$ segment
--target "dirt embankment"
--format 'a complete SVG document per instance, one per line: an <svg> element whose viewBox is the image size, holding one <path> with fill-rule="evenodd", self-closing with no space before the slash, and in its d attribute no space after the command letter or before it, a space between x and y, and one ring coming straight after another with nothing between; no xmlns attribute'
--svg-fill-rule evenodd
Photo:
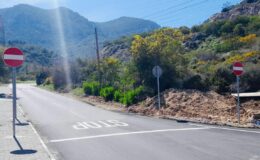
<svg viewBox="0 0 260 160"><path fill-rule="evenodd" d="M180 90L170 89L162 93L162 107L159 111L155 109L157 105L157 97L149 98L143 102L136 105L130 107L129 111L143 115L164 117L165 118L171 118L185 120L189 120L199 122L213 124L228 125L237 126L236 103L236 99L231 96L226 96L220 95L214 92L205 92L207 93L191 90ZM260 114L260 100L252 100L241 103L241 113L241 125L248 127L254 126L254 117L256 114Z"/></svg>

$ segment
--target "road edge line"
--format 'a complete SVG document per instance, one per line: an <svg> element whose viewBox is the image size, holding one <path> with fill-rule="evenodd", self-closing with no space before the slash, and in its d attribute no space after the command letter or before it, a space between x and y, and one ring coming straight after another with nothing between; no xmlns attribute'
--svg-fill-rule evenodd
<svg viewBox="0 0 260 160"><path fill-rule="evenodd" d="M240 132L249 133L253 133L260 134L260 131L252 130L238 129L234 128L230 128L215 126L217 127L213 126L210 128L224 130L231 131ZM203 127L210 127L210 125L206 125L194 124L188 124L192 126Z"/></svg>

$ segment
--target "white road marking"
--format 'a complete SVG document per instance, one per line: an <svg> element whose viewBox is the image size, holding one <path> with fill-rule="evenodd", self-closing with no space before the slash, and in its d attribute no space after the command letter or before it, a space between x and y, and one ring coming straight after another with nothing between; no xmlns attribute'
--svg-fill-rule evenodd
<svg viewBox="0 0 260 160"><path fill-rule="evenodd" d="M102 135L88 136L73 138L60 139L56 140L52 140L49 142L55 143L60 142L71 141L87 139L91 139L100 138L109 137L120 136L129 135L140 134L155 133L166 132L183 131L197 130L201 130L210 129L210 127L204 127L202 128L188 128L174 129L170 129L154 130L142 131L130 132L120 133L106 134Z"/></svg>
<svg viewBox="0 0 260 160"><path fill-rule="evenodd" d="M13 136L7 136L2 139L13 139ZM25 138L25 136L16 136L16 138Z"/></svg>
<svg viewBox="0 0 260 160"><path fill-rule="evenodd" d="M217 127L213 127L213 126L210 128L217 129L226 130L239 132L254 133L260 134L260 131L249 130L237 129L231 128ZM192 126L203 127L210 127L206 125L194 124L190 123L192 124L188 124Z"/></svg>
<svg viewBox="0 0 260 160"><path fill-rule="evenodd" d="M119 127L123 127L130 126L126 123L122 122L118 120L106 120L102 121L97 121L81 122L77 122L76 125L72 125L73 129L78 130L91 129L91 128L93 129L102 128Z"/></svg>
<svg viewBox="0 0 260 160"><path fill-rule="evenodd" d="M53 156L42 139L39 134L34 127L30 121L29 124L33 131L36 135L43 147L46 152L47 153L51 160L55 160L54 156ZM18 106L19 110L22 115L25 115L20 105L18 103Z"/></svg>
<svg viewBox="0 0 260 160"><path fill-rule="evenodd" d="M246 130L238 129L226 128L214 127L217 129L226 130L240 132L253 133L255 133L260 134L260 131L254 131Z"/></svg>
<svg viewBox="0 0 260 160"><path fill-rule="evenodd" d="M203 127L208 127L205 125L197 124L191 123L187 123L192 126Z"/></svg>
<svg viewBox="0 0 260 160"><path fill-rule="evenodd" d="M255 155L253 156L248 160L259 160L260 158L259 156Z"/></svg>
<svg viewBox="0 0 260 160"><path fill-rule="evenodd" d="M0 101L8 102L12 102L12 99L4 99L0 98Z"/></svg>

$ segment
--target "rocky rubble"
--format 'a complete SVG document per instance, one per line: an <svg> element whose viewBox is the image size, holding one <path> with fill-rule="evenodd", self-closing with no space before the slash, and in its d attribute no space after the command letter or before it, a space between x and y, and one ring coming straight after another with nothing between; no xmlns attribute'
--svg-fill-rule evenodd
<svg viewBox="0 0 260 160"><path fill-rule="evenodd" d="M143 102L136 105L130 107L129 111L143 115L152 116L157 116L167 118L186 120L205 123L212 124L229 125L233 125L233 126L237 124L236 105L236 99L229 95L226 96L220 95L215 92L203 92L192 90L179 90L171 89L162 93L162 101L163 105L162 109L158 111L156 108L157 104L157 97L149 98ZM254 116L260 113L260 100L250 100L252 101L247 101L241 104L241 125L249 127L254 126Z"/></svg>

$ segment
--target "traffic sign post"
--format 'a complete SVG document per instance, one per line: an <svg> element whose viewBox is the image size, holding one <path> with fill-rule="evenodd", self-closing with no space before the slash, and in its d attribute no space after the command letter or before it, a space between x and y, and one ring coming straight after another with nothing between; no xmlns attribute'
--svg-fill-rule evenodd
<svg viewBox="0 0 260 160"><path fill-rule="evenodd" d="M158 109L162 108L161 107L160 96L160 83L159 79L162 74L162 68L161 70L160 66L155 66L152 71L153 75L157 78L157 84L158 98Z"/></svg>
<svg viewBox="0 0 260 160"><path fill-rule="evenodd" d="M237 85L236 83L237 89L237 114L238 124L240 124L240 96L239 98L240 87L239 89L240 77L238 76L242 75L243 71L243 64L239 62L235 62L233 65L233 72L236 76L236 81Z"/></svg>
<svg viewBox="0 0 260 160"><path fill-rule="evenodd" d="M16 69L14 66L12 69L12 91L13 97L12 95L13 101L13 135L15 138L15 132L16 134L15 129L15 121L17 117L16 108L17 108L16 105Z"/></svg>
<svg viewBox="0 0 260 160"><path fill-rule="evenodd" d="M24 61L24 56L22 51L17 48L9 48L4 51L4 53L3 58L4 62L7 66L12 67L12 82L13 106L13 137L17 136L16 135L15 124L16 118L17 120L17 116L16 95L16 67L18 67L22 65Z"/></svg>

